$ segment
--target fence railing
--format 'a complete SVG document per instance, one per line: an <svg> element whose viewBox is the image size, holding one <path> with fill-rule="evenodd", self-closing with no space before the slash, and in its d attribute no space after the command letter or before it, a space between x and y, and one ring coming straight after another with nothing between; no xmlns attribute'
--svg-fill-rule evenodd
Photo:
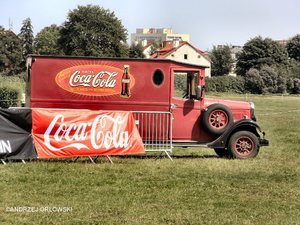
<svg viewBox="0 0 300 225"><path fill-rule="evenodd" d="M152 152L150 151L157 152L165 152L169 156L168 152L172 152L172 114L169 112L147 111L133 111L134 118L141 137L143 141L145 147L145 151Z"/></svg>

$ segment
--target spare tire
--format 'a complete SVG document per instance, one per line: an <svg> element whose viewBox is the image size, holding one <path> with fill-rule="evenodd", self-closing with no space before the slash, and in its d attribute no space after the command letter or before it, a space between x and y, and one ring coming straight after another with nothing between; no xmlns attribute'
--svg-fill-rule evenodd
<svg viewBox="0 0 300 225"><path fill-rule="evenodd" d="M202 122L204 127L207 131L213 135L218 136L220 135L233 124L233 117L231 112L229 108L226 106L222 104L217 103L209 106L207 108L203 113Z"/></svg>

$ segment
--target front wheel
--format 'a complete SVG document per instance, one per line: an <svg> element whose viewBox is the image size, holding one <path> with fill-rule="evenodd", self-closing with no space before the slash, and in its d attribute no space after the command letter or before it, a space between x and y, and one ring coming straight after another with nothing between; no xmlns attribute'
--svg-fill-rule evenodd
<svg viewBox="0 0 300 225"><path fill-rule="evenodd" d="M232 135L229 141L228 148L229 155L233 158L244 159L252 158L256 157L259 151L259 142L258 137L254 134L248 131L240 131Z"/></svg>

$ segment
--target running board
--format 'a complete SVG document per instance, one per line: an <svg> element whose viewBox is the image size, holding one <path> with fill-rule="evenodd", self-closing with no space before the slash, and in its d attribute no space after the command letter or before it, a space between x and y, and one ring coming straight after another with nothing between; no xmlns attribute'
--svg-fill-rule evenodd
<svg viewBox="0 0 300 225"><path fill-rule="evenodd" d="M172 143L173 147L208 147L208 144L206 143L207 144L195 142L174 142Z"/></svg>

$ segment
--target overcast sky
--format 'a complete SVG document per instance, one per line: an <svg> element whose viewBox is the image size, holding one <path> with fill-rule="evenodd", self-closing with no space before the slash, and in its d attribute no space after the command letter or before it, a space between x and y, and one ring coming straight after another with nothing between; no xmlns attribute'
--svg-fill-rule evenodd
<svg viewBox="0 0 300 225"><path fill-rule="evenodd" d="M79 5L85 5L89 4L98 5L115 12L115 14L122 22L124 26L128 31L128 37L130 40L130 34L135 32L136 28L148 27L163 28L172 28L175 33L186 33L190 34L190 43L204 51L212 48L213 45L223 44L242 45L253 37L260 35L264 37L269 37L275 40L286 39L300 33L300 0L193 0L183 0L185 1L174 0L101 0L0 0L0 25L7 29L9 28L9 19L13 24L13 29L15 33L19 33L22 21L28 17L32 20L35 35L44 27L53 24L61 25L66 19L69 11L75 9Z"/></svg>

